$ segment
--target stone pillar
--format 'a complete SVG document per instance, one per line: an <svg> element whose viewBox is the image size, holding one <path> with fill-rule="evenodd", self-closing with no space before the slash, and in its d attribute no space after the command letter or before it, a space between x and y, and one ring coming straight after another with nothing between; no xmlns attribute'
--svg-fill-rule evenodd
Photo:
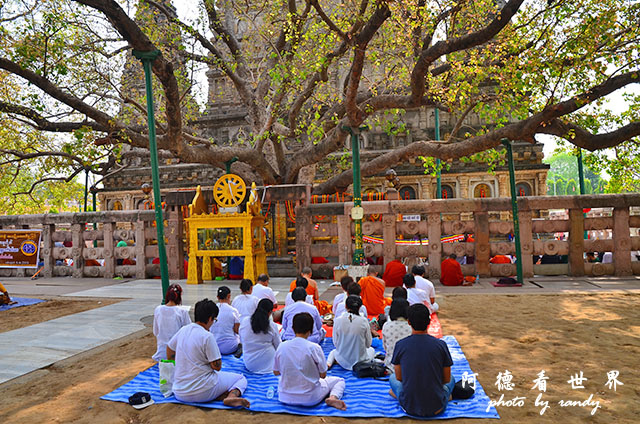
<svg viewBox="0 0 640 424"><path fill-rule="evenodd" d="M433 197L434 179L430 177L424 177L423 181L422 179L421 194L420 199L432 199Z"/></svg>
<svg viewBox="0 0 640 424"><path fill-rule="evenodd" d="M42 271L45 278L52 278L55 264L55 260L53 256L53 251L54 243L52 239L52 236L55 231L55 224L48 224L43 226L42 231L42 258L44 262L44 270Z"/></svg>
<svg viewBox="0 0 640 424"><path fill-rule="evenodd" d="M474 214L475 226L474 232L475 234L475 259L476 273L484 277L488 277L491 275L489 262L490 258L489 229L489 219L487 211L481 211Z"/></svg>
<svg viewBox="0 0 640 424"><path fill-rule="evenodd" d="M428 213L427 220L428 230L427 228L429 242L428 246L429 254L429 260L428 273L429 279L435 280L439 280L441 275L442 248L441 237L441 218L440 213Z"/></svg>
<svg viewBox="0 0 640 424"><path fill-rule="evenodd" d="M351 218L347 215L338 215L337 218L338 249L339 264L347 265L351 264L353 252L352 252L351 229Z"/></svg>
<svg viewBox="0 0 640 424"><path fill-rule="evenodd" d="M167 254L169 279L179 279L184 278L183 264L184 262L184 252L180 245L183 235L183 226L182 215L179 209L169 210L168 214L167 227L165 227L165 234L167 238Z"/></svg>
<svg viewBox="0 0 640 424"><path fill-rule="evenodd" d="M613 231L614 249L613 256L613 260L615 267L615 276L629 276L633 274L631 264L630 252L631 248L631 241L629 223L629 209L625 207L626 208L614 208L613 215L614 222Z"/></svg>
<svg viewBox="0 0 640 424"><path fill-rule="evenodd" d="M105 222L103 225L103 242L104 274L104 278L113 278L115 275L115 254L113 232L114 234L114 226L115 226L113 222Z"/></svg>
<svg viewBox="0 0 640 424"><path fill-rule="evenodd" d="M311 238L311 223L312 225L311 217L307 208L305 207L296 207L296 259L298 271L299 272L305 267L311 267L311 262L310 245L312 241Z"/></svg>
<svg viewBox="0 0 640 424"><path fill-rule="evenodd" d="M396 214L383 214L382 222L383 224L383 251L384 265L385 267L390 262L396 259L397 255L396 244Z"/></svg>
<svg viewBox="0 0 640 424"><path fill-rule="evenodd" d="M146 244L145 235L145 221L139 220L134 223L135 235L135 245L136 267L136 278L142 279L146 278L146 263L145 248Z"/></svg>
<svg viewBox="0 0 640 424"><path fill-rule="evenodd" d="M459 194L460 198L466 199L471 198L471 196L469 192L469 178L464 176L460 176L462 177L459 177Z"/></svg>
<svg viewBox="0 0 640 424"><path fill-rule="evenodd" d="M532 225L532 211L519 211L518 215L519 219L520 238L521 246L521 252L522 258L517 259L522 261L523 277L533 277L533 248Z"/></svg>
<svg viewBox="0 0 640 424"><path fill-rule="evenodd" d="M74 224L71 226L72 236L72 249L73 269L72 274L74 278L83 278L84 262L83 254L84 246L84 240L83 235L85 224Z"/></svg>
<svg viewBox="0 0 640 424"><path fill-rule="evenodd" d="M510 197L510 185L509 178L508 174L502 173L498 175L498 191L499 193L497 197Z"/></svg>
<svg viewBox="0 0 640 424"><path fill-rule="evenodd" d="M537 174L537 194L535 195L542 196L546 196L547 194L547 183L546 185L547 174L544 172L542 172Z"/></svg>
<svg viewBox="0 0 640 424"><path fill-rule="evenodd" d="M571 276L582 276L585 274L584 257L584 218L582 209L569 209L569 221L570 225L569 232L569 270ZM626 258L630 258L629 253Z"/></svg>

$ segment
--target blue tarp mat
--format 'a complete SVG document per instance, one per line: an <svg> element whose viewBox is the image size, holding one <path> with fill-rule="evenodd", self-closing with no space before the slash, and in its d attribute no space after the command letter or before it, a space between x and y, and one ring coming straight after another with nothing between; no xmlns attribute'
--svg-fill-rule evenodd
<svg viewBox="0 0 640 424"><path fill-rule="evenodd" d="M399 418L408 416L402 409L396 399L389 396L389 382L370 379L359 379L353 376L352 372L345 370L336 364L329 370L328 375L343 377L347 383L343 398L348 408L345 412L329 407L322 403L314 407L299 407L282 404L277 399L277 392L272 400L266 397L268 387L273 386L277 391L278 377L271 375L261 375L253 374L246 370L241 359L237 359L231 355L224 355L222 370L244 374L249 382L244 396L251 402L250 410L257 412L284 413L313 416L360 417L378 417ZM165 399L159 391L158 379L159 375L157 364L137 375L134 379L110 393L100 398L104 400L128 402L128 397L136 392L149 392L156 403L180 403L207 408L228 409L220 400L206 403L187 403L176 400L174 396ZM478 382L474 396L468 400L450 401L444 413L435 419L468 418L500 418L494 406L487 411L489 399ZM456 381L461 379L462 374L466 371L471 374L471 369L456 339L452 336L446 336L442 339L447 343L453 360L452 374ZM325 356L335 347L329 337L322 344ZM383 351L381 340L374 339L373 345L377 352Z"/></svg>
<svg viewBox="0 0 640 424"><path fill-rule="evenodd" d="M14 301L18 302L18 303L10 305L0 305L0 311L2 311L18 307L31 305L43 302L45 302L45 300L41 299L31 298L27 298L13 297L12 295L11 300Z"/></svg>

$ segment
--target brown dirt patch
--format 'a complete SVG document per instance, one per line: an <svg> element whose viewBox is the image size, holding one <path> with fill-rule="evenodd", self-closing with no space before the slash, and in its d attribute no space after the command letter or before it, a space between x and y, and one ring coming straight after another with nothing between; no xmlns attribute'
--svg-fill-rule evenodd
<svg viewBox="0 0 640 424"><path fill-rule="evenodd" d="M32 305L19 307L3 311L0 311L0 333L9 331L62 317L119 302L119 299L107 299L105 298L84 300L79 300L64 298L38 297L48 301Z"/></svg>
<svg viewBox="0 0 640 424"><path fill-rule="evenodd" d="M595 295L447 296L440 315L444 333L456 336L479 379L491 399L498 399L500 394L495 385L497 373L509 370L514 376L515 389L504 398L527 397L523 408L497 407L504 423L532 422L537 423L635 423L640 415L640 373L637 359L640 353L640 295L610 294ZM41 372L43 376L24 383L0 386L0 422L15 423L50 422L81 423L147 423L216 421L240 423L280 424L284 421L303 424L352 423L382 424L391 421L383 419L341 419L325 417L307 417L234 411L209 410L180 405L156 405L137 412L124 403L101 401L99 397L131 379L139 372L152 364L150 357L155 349L155 338L149 333L136 340L122 343L73 363L57 364ZM544 369L549 377L547 393L543 397L551 407L543 416L538 415L540 408L533 405L538 391L531 390L536 374ZM588 407L558 407L558 400L585 400L591 393L600 404L600 409L592 416ZM616 368L624 385L615 392L605 387L606 372ZM571 375L581 371L588 379L583 390L572 390L567 381ZM493 421L463 419L455 422L468 423L489 423Z"/></svg>

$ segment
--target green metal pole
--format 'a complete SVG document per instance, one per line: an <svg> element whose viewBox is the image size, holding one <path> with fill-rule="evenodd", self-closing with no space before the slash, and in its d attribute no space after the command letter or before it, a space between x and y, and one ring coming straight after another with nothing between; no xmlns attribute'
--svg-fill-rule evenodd
<svg viewBox="0 0 640 424"><path fill-rule="evenodd" d="M85 178L84 197L84 206L83 211L86 212L87 212L88 199L88 184L89 172L87 168L85 168Z"/></svg>
<svg viewBox="0 0 640 424"><path fill-rule="evenodd" d="M585 194L584 173L582 155L582 149L578 147L578 153L577 158L578 164L579 182L580 194L583 195ZM586 239L588 238L588 232L585 230L583 234L583 238ZM586 213L583 213L583 216L586 216Z"/></svg>
<svg viewBox="0 0 640 424"><path fill-rule="evenodd" d="M523 275L522 262L521 247L519 227L518 209L516 191L515 171L511 144L509 140L504 137L501 141L507 150L510 179L510 188L512 208L515 244L516 250L516 259L517 281L521 284L523 281Z"/></svg>
<svg viewBox="0 0 640 424"><path fill-rule="evenodd" d="M231 173L231 165L235 162L239 160L238 157L233 157L233 158L225 162L224 161L226 172L227 174Z"/></svg>
<svg viewBox="0 0 640 424"><path fill-rule="evenodd" d="M437 185L436 198L441 200L442 196L441 173L441 161L438 157L436 160L437 176ZM439 110L436 106L435 111L435 140L438 141L440 140L440 127Z"/></svg>
<svg viewBox="0 0 640 424"><path fill-rule="evenodd" d="M155 127L153 96L151 63L157 58L160 53L158 50L147 52L133 50L133 55L142 61L145 75L149 136L149 146L151 162L152 177L156 220L158 251L162 285L162 303L164 303L165 296L169 286L167 259L164 238L164 221L162 215L160 185L158 167L158 158Z"/></svg>
<svg viewBox="0 0 640 424"><path fill-rule="evenodd" d="M92 186L91 190L92 196L93 212L97 212L97 203L96 199L97 195L95 186ZM97 247L97 240L93 240L93 247ZM96 230L97 228L97 223L93 222L93 229Z"/></svg>
<svg viewBox="0 0 640 424"><path fill-rule="evenodd" d="M360 132L368 129L368 127L364 126L357 128L343 126L342 129L350 134L351 138L352 150L353 178L353 196L354 208L361 208L362 201L361 192L361 174L360 163L359 140L359 136ZM363 238L362 227L362 219L354 219L355 229L355 246L352 263L354 265L361 265L364 260Z"/></svg>

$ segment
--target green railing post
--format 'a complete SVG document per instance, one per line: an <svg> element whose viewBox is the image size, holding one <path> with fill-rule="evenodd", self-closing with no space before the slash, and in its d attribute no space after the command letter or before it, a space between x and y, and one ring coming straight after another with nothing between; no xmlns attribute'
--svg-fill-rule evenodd
<svg viewBox="0 0 640 424"><path fill-rule="evenodd" d="M359 136L361 132L367 130L368 126L363 126L355 128L347 126L342 126L342 130L349 133L351 137L353 173L353 194L354 210L358 211L362 211L361 179L359 141ZM352 217L355 225L355 246L352 263L354 265L361 265L364 260L363 238L362 227L362 216L358 217L352 213Z"/></svg>
<svg viewBox="0 0 640 424"><path fill-rule="evenodd" d="M238 157L233 157L233 158L225 162L224 162L226 173L226 174L230 174L231 172L231 165L235 162L239 160Z"/></svg>
<svg viewBox="0 0 640 424"><path fill-rule="evenodd" d="M441 200L442 196L441 173L441 161L438 157L436 160L437 176L437 183L436 198ZM440 128L439 109L436 107L434 112L435 116L435 141L440 141Z"/></svg>
<svg viewBox="0 0 640 424"><path fill-rule="evenodd" d="M523 273L519 224L518 209L516 191L515 170L514 166L512 148L510 141L504 137L501 141L506 148L507 152L510 178L510 188L512 208L514 233L514 237L516 252L516 260L517 280L519 283L523 283Z"/></svg>
<svg viewBox="0 0 640 424"><path fill-rule="evenodd" d="M151 165L154 199L157 234L158 254L162 285L162 303L164 303L165 296L169 286L167 259L164 237L164 222L162 214L161 198L158 165L158 159L155 126L151 64L158 56L161 52L157 50L146 52L133 50L133 55L142 61L145 75L145 79L149 135L149 145Z"/></svg>

